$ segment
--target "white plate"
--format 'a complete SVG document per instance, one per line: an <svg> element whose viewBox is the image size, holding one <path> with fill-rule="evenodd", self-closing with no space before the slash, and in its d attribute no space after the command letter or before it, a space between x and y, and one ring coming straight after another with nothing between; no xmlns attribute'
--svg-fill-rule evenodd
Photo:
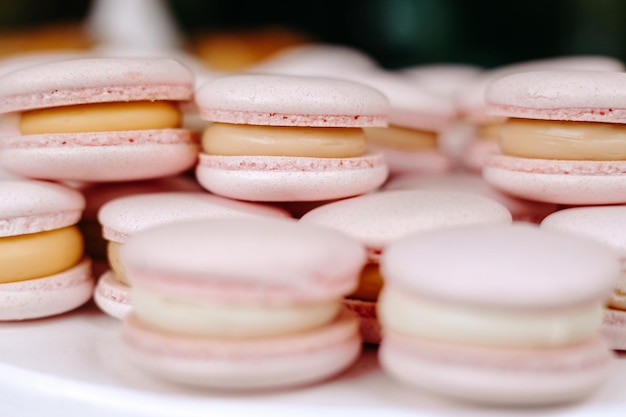
<svg viewBox="0 0 626 417"><path fill-rule="evenodd" d="M524 409L483 408L447 401L420 393L395 383L380 371L374 349L366 350L357 364L341 376L322 384L283 392L239 395L210 392L172 385L155 380L127 363L119 339L119 322L103 314L91 304L75 312L55 318L18 323L0 323L0 416L23 417L39 416L54 417L118 417L131 417L262 416L282 417L321 416L327 417L368 416L497 416L585 416L589 417L626 416L626 358L619 359L613 377L593 396L580 403L563 407Z"/></svg>

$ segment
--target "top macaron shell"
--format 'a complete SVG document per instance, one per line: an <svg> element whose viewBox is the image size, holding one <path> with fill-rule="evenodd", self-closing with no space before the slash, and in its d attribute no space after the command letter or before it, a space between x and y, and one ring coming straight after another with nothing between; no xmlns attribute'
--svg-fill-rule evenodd
<svg viewBox="0 0 626 417"><path fill-rule="evenodd" d="M300 222L333 228L356 238L372 251L380 251L390 243L410 234L442 228L482 223L490 223L511 224L511 213L502 205L491 199L471 193L422 190L396 190L378 192L329 203L313 209L300 218Z"/></svg>
<svg viewBox="0 0 626 417"><path fill-rule="evenodd" d="M619 123L626 123L626 72L556 71L535 71L510 75L494 80L487 88L485 95L490 115L533 119Z"/></svg>
<svg viewBox="0 0 626 417"><path fill-rule="evenodd" d="M560 232L541 230L538 226L520 223L506 226L498 225L483 225L441 230L410 236L392 243L386 250L381 259L381 269L387 283L412 293L438 300L476 306L513 309L539 309L575 306L596 300L603 300L611 293L620 274L618 254L605 245L594 240Z"/></svg>
<svg viewBox="0 0 626 417"><path fill-rule="evenodd" d="M91 58L52 62L22 69L0 77L0 113L78 104L151 100L173 100L184 101L192 99L193 91L193 73L177 61L165 58Z"/></svg>
<svg viewBox="0 0 626 417"><path fill-rule="evenodd" d="M381 92L362 84L338 79L298 76L249 74L219 77L203 85L196 93L196 102L202 117L210 121L227 123L280 126L344 127L387 126L387 119L389 112L389 102Z"/></svg>
<svg viewBox="0 0 626 417"><path fill-rule="evenodd" d="M365 250L357 241L336 231L289 220L264 218L260 219L212 219L172 223L144 230L129 238L121 250L121 257L126 267L131 285L158 288L171 293L175 292L184 296L234 301L249 301L260 300L283 303L326 300L348 294L356 287L359 273L366 259Z"/></svg>
<svg viewBox="0 0 626 417"><path fill-rule="evenodd" d="M0 237L20 235L52 230L76 224L80 219L85 206L85 200L82 193L62 185L43 181L3 180L0 184Z"/></svg>
<svg viewBox="0 0 626 417"><path fill-rule="evenodd" d="M98 214L99 221L103 226L103 235L105 239L117 242L125 242L128 237L148 228L176 221L181 221L205 218L252 218L265 217L292 218L287 212L277 207L234 200L229 199L203 192L162 192L157 193L129 196L115 199L103 205Z"/></svg>

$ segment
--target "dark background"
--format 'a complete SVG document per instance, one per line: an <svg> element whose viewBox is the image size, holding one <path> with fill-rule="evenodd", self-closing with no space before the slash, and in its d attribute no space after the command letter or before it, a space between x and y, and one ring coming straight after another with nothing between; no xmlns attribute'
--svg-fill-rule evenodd
<svg viewBox="0 0 626 417"><path fill-rule="evenodd" d="M599 54L610 55L626 61L626 0L530 0L518 1L476 0L318 0L303 2L291 1L187 0L170 0L169 4L181 28L186 34L237 29L255 29L270 26L281 26L302 32L319 41L352 45L370 54L385 67L392 68L416 64L449 62L474 64L488 68L516 61L568 54ZM0 30L17 30L61 21L80 21L88 13L90 2L86 0L0 0Z"/></svg>

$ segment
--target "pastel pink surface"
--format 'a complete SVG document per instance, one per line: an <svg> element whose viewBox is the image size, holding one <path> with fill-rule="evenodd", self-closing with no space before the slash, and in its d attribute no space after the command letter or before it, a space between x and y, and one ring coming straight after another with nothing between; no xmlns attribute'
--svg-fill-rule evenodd
<svg viewBox="0 0 626 417"><path fill-rule="evenodd" d="M105 132L95 132L21 136L5 139L0 150L0 164L6 169L16 174L32 178L58 180L101 181L127 181L156 178L174 175L190 169L197 162L198 146L192 132L181 129L165 129L163 130L148 130Z"/></svg>
<svg viewBox="0 0 626 417"><path fill-rule="evenodd" d="M0 211L2 218L0 218L0 237L13 236L51 230L69 226L77 223L81 217L85 204L85 200L80 192L59 184L41 181L3 180L0 183Z"/></svg>
<svg viewBox="0 0 626 417"><path fill-rule="evenodd" d="M411 151L382 146L377 144L368 143L368 148L371 152L382 153L389 168L390 175L397 175L412 172L426 174L434 174L447 172L453 169L454 165L454 160L449 156L440 150L436 149L419 151Z"/></svg>
<svg viewBox="0 0 626 417"><path fill-rule="evenodd" d="M444 229L414 235L393 242L386 249L381 258L381 269L386 285L431 299L463 305L535 311L550 308L569 307L602 300L608 297L620 275L619 255L605 244L567 233L545 230L528 223L517 223L512 225L478 225ZM488 259L488 262L477 262L476 259Z"/></svg>
<svg viewBox="0 0 626 417"><path fill-rule="evenodd" d="M289 213L282 209L273 206L233 200L203 192L162 192L122 197L110 201L102 206L98 214L98 220L103 226L103 237L110 241L125 242L129 236L150 227L177 221L218 218L250 218L267 217L290 218Z"/></svg>
<svg viewBox="0 0 626 417"><path fill-rule="evenodd" d="M622 123L626 121L626 72L574 71L535 71L508 75L493 81L487 88L485 97L488 107L487 111L492 115L498 116L534 119Z"/></svg>
<svg viewBox="0 0 626 417"><path fill-rule="evenodd" d="M309 224L331 228L353 237L367 247L371 257L379 255L390 243L407 236L432 230L475 224L492 223L511 224L511 214L503 205L491 199L473 194L448 191L413 190L378 191L377 192L329 203L309 211L300 219L300 223Z"/></svg>
<svg viewBox="0 0 626 417"><path fill-rule="evenodd" d="M601 331L603 336L611 349L626 351L626 311L610 308L606 308L604 314L603 322Z"/></svg>
<svg viewBox="0 0 626 417"><path fill-rule="evenodd" d="M4 113L32 109L89 103L149 100L188 100L192 98L193 90L193 74L176 60L161 58L91 58L52 62L25 68L0 77L0 113Z"/></svg>
<svg viewBox="0 0 626 417"><path fill-rule="evenodd" d="M284 126L345 127L386 126L389 112L389 103L386 97L378 91L365 85L349 81L329 78L279 75L241 74L217 78L206 83L196 93L195 99L202 117L208 120L227 123Z"/></svg>
<svg viewBox="0 0 626 417"><path fill-rule="evenodd" d="M490 155L486 161L482 173L484 179L493 186L512 195L526 199L560 204L581 205L612 204L626 203L626 161L586 161L552 160L521 158L503 155Z"/></svg>
<svg viewBox="0 0 626 417"><path fill-rule="evenodd" d="M401 382L435 393L473 402L506 405L543 405L581 400L598 388L609 378L614 358L604 340L598 337L583 344L559 348L537 350L497 349L454 345L410 338L388 331L379 350L379 361L384 371Z"/></svg>
<svg viewBox="0 0 626 417"><path fill-rule="evenodd" d="M46 317L67 312L79 307L91 299L94 285L91 270L91 264L89 259L85 258L77 265L63 272L45 277L30 280L0 284L0 320L7 321L32 319Z"/></svg>
<svg viewBox="0 0 626 417"><path fill-rule="evenodd" d="M355 314L359 320L359 331L363 343L375 345L381 343L381 327L377 315L376 306L376 302L348 298L344 298L343 303L344 307Z"/></svg>
<svg viewBox="0 0 626 417"><path fill-rule="evenodd" d="M132 313L125 321L122 335L131 359L137 366L160 377L174 382L217 389L254 390L263 390L289 387L320 382L344 371L356 361L361 351L361 345L356 317L346 312L330 324L304 332L278 337L237 340L210 338L187 337L161 331L143 324Z"/></svg>
<svg viewBox="0 0 626 417"><path fill-rule="evenodd" d="M369 154L362 157L346 158L324 158L265 156L231 156L209 155L201 153L199 163L196 169L197 180L204 188L216 194L231 198L253 201L307 201L328 200L349 197L371 191L382 185L388 176L388 168L382 154Z"/></svg>
<svg viewBox="0 0 626 417"><path fill-rule="evenodd" d="M93 294L93 298L97 306L105 313L115 318L124 319L132 310L132 306L130 300L130 286L121 282L116 280L112 271L109 270L99 277L99 278Z"/></svg>
<svg viewBox="0 0 626 417"><path fill-rule="evenodd" d="M490 155L496 154L496 155L501 153L497 141L486 140L482 140L478 138L473 138L464 148L462 156L463 165L468 169L479 173L481 173L486 161Z"/></svg>
<svg viewBox="0 0 626 417"><path fill-rule="evenodd" d="M141 231L128 239L121 249L122 260L125 264L128 278L132 286L142 286L153 291L179 295L190 298L251 302L259 301L281 304L334 299L352 292L356 287L360 271L366 259L365 250L357 241L334 230L317 226L302 224L290 219L260 218L256 219L207 219L166 224Z"/></svg>
<svg viewBox="0 0 626 417"><path fill-rule="evenodd" d="M403 68L400 71L414 80L426 91L449 99L453 101L461 90L472 83L485 69L473 65L453 63L434 63L432 64L420 64Z"/></svg>
<svg viewBox="0 0 626 417"><path fill-rule="evenodd" d="M471 173L460 173L456 172L443 175L428 175L430 176L408 174L392 178L384 185L383 190L390 190L412 189L425 190L466 192L490 198L505 206L510 211L514 221L526 221L534 223L538 223L548 215L556 211L559 207L554 204L521 199L509 195L500 191L489 184L479 175Z"/></svg>

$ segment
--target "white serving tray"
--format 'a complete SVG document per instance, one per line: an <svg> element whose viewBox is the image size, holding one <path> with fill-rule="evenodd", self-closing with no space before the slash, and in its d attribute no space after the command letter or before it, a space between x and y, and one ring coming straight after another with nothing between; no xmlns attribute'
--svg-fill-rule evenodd
<svg viewBox="0 0 626 417"><path fill-rule="evenodd" d="M248 394L229 394L186 388L155 380L129 364L125 358L119 337L120 322L100 312L92 303L74 312L54 318L24 322L0 324L0 417L87 417L206 417L253 416L292 417L321 416L325 417L370 416L399 417L497 416L590 417L626 416L626 357L619 358L611 379L594 395L579 403L561 407L521 409L486 408L448 401L404 387L384 375L378 366L375 349L366 349L361 358L349 371L332 380L318 385L280 392Z"/></svg>

